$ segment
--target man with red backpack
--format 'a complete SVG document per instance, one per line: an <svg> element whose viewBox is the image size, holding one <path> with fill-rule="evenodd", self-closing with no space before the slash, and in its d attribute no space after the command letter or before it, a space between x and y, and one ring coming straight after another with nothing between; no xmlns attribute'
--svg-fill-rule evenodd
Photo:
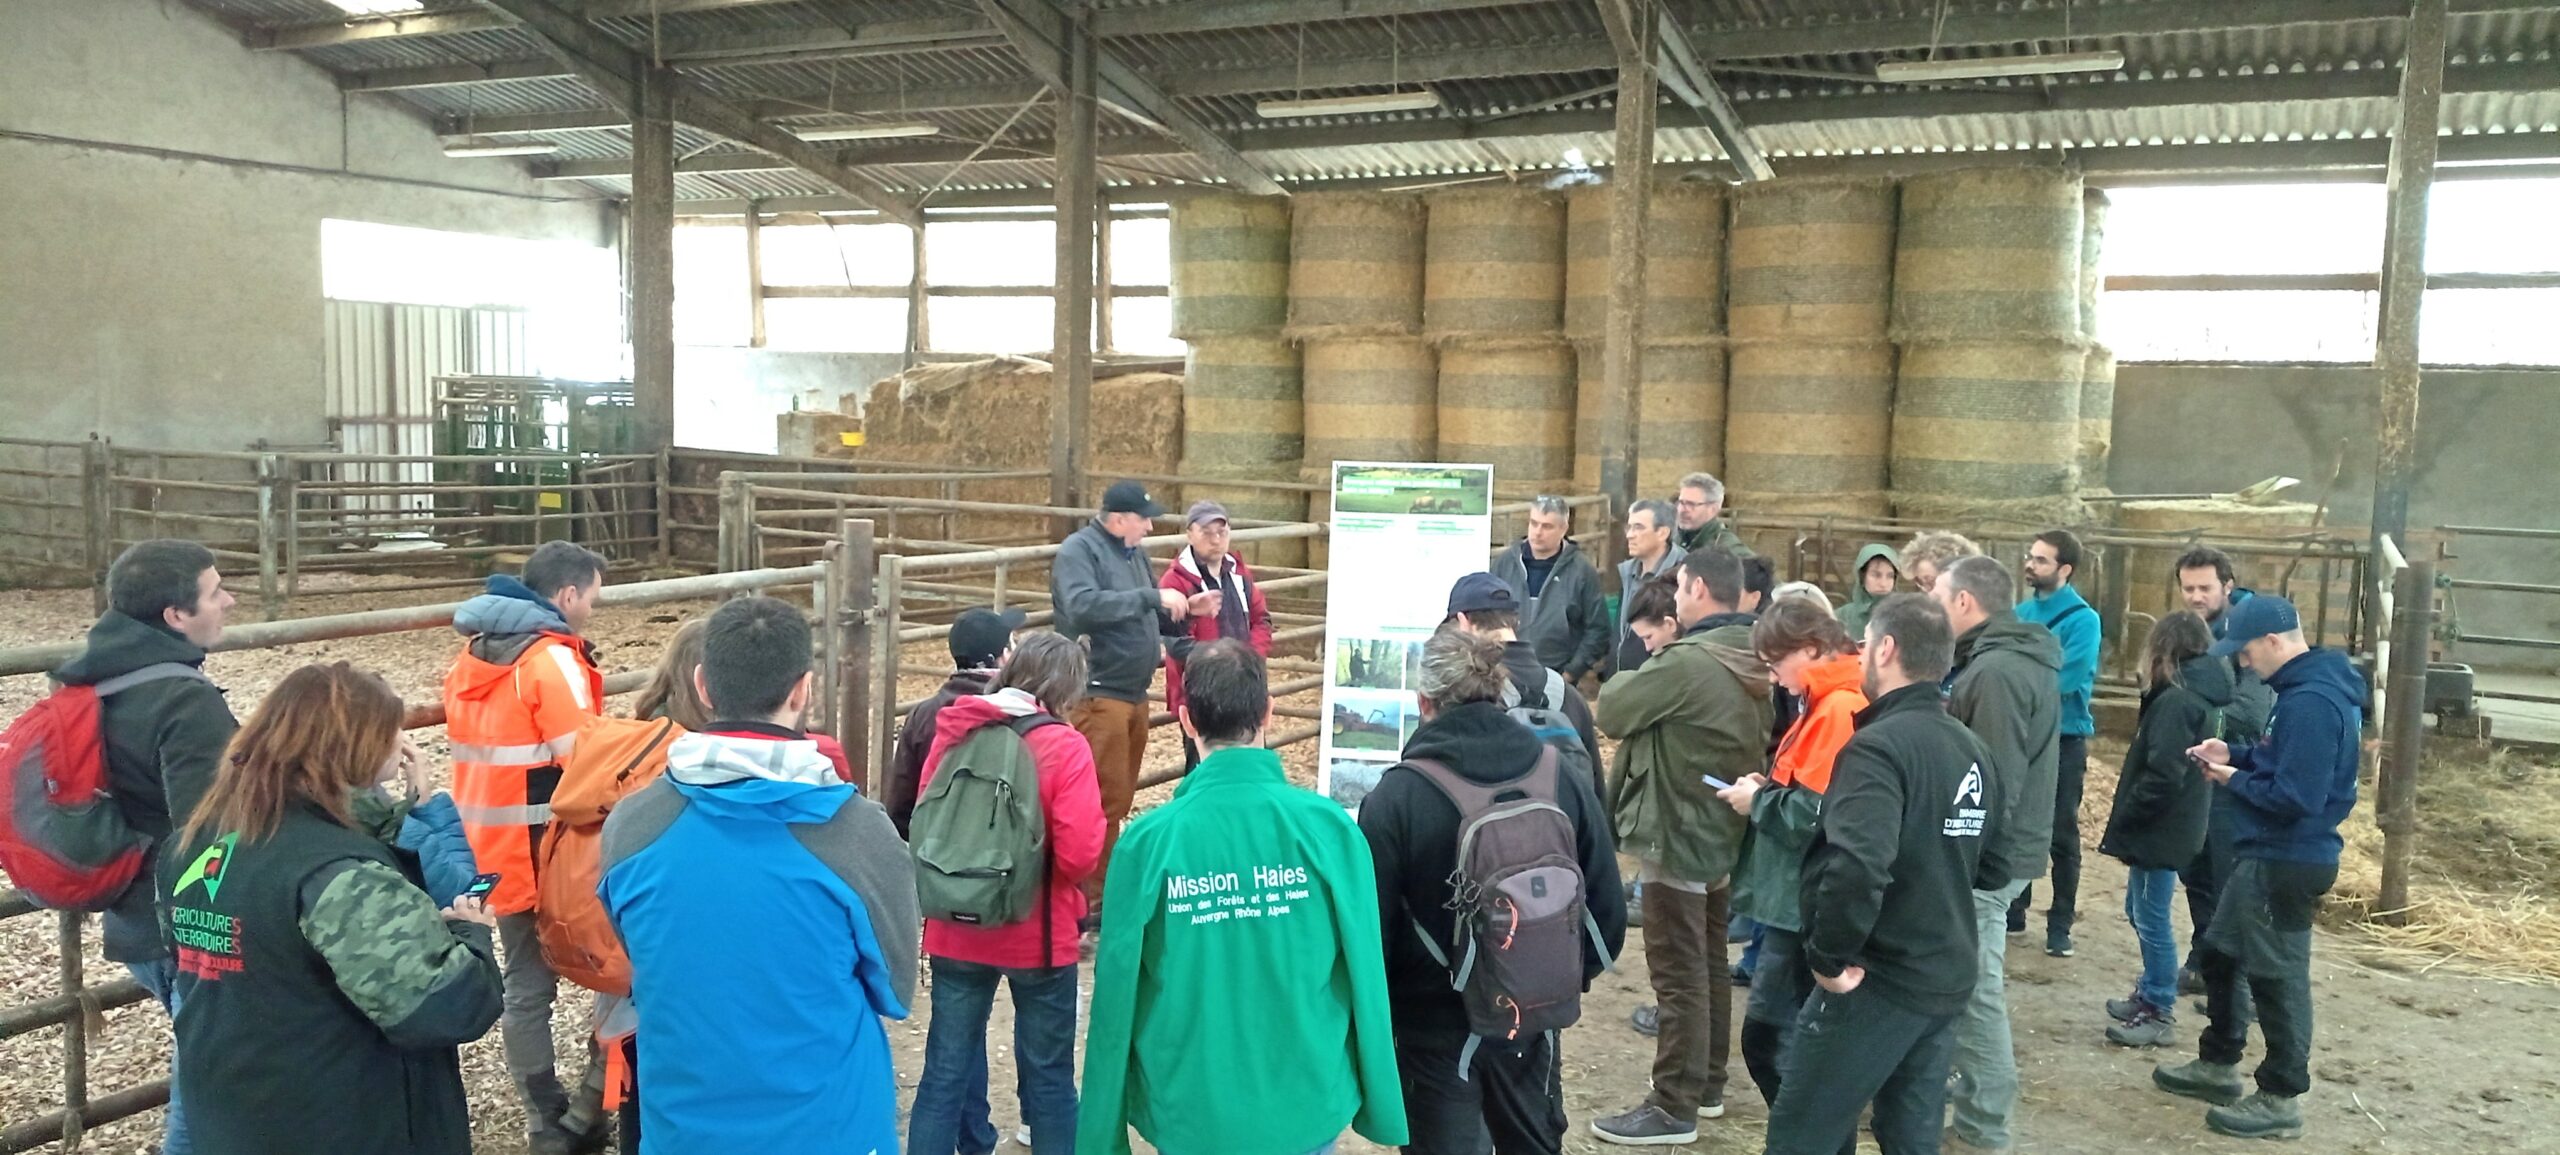
<svg viewBox="0 0 2560 1155"><path fill-rule="evenodd" d="M1549 1155L1562 1151L1567 1122L1560 1092L1558 1030L1578 1018L1578 997L1624 946L1624 895L1605 812L1589 779L1562 772L1556 751L1503 710L1507 681L1503 643L1450 626L1426 643L1420 667L1421 725L1403 751L1407 760L1387 770L1357 815L1375 862L1398 1064L1411 1134L1407 1155ZM1461 915L1450 879L1460 873L1482 884L1487 900ZM1506 1019L1503 1006L1524 1007L1519 1019ZM1464 989L1453 989L1453 973L1470 978Z"/></svg>
<svg viewBox="0 0 2560 1155"><path fill-rule="evenodd" d="M221 587L213 553L195 542L156 539L131 546L112 564L108 576L109 608L90 630L85 651L53 674L65 686L97 687L100 694L99 719L108 787L124 823L153 846L132 882L102 916L105 958L124 964L174 1018L176 973L162 910L166 900L157 887L157 850L185 820L208 787L238 725L222 694L200 671L207 649L220 639L234 597ZM172 1097L165 1120L164 1155L184 1155L191 1150L175 1071Z"/></svg>

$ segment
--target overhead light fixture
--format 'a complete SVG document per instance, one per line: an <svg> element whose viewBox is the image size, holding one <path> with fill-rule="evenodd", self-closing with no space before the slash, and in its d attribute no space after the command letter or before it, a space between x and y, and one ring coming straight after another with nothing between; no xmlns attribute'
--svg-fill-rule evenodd
<svg viewBox="0 0 2560 1155"><path fill-rule="evenodd" d="M1876 80L1889 83L1906 83L2032 76L2084 72L2109 72L2123 69L2126 59L2120 50L2094 51L1976 58L1886 62L1875 66Z"/></svg>
<svg viewBox="0 0 2560 1155"><path fill-rule="evenodd" d="M800 129L793 130L795 136L806 142L823 142L918 137L937 135L942 131L937 124L925 121L895 121L847 126Z"/></svg>
<svg viewBox="0 0 2560 1155"><path fill-rule="evenodd" d="M331 4L350 15L361 16L389 15L421 11L424 6L421 0L328 0Z"/></svg>
<svg viewBox="0 0 2560 1155"><path fill-rule="evenodd" d="M443 150L445 156L453 158L470 158L549 155L558 152L558 144L544 141L514 141L488 137L450 137L444 139Z"/></svg>
<svg viewBox="0 0 2560 1155"><path fill-rule="evenodd" d="M1435 90L1422 89L1402 92L1303 99L1263 100L1256 105L1257 115L1267 119L1285 119L1332 115L1432 110L1442 107L1442 99Z"/></svg>

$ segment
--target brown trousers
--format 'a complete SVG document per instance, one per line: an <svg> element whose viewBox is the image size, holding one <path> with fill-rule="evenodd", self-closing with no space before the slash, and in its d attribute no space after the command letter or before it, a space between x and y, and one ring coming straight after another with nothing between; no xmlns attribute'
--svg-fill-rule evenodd
<svg viewBox="0 0 2560 1155"><path fill-rule="evenodd" d="M1722 886L1705 896L1650 882L1641 889L1644 914L1643 939L1651 982L1658 1001L1659 1027L1649 1103L1683 1123L1694 1120L1701 1105L1722 1103L1732 1045L1732 978L1726 957L1730 888Z"/></svg>
<svg viewBox="0 0 2560 1155"><path fill-rule="evenodd" d="M1129 814L1146 747L1150 705L1089 696L1071 708L1068 721L1087 740L1093 754L1106 827L1102 860L1085 884L1091 910L1099 916L1105 878L1112 851Z"/></svg>

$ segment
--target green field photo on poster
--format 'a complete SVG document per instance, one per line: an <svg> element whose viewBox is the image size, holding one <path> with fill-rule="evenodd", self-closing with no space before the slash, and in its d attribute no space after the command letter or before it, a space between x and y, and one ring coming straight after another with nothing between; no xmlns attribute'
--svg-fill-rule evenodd
<svg viewBox="0 0 2560 1155"><path fill-rule="evenodd" d="M1491 484L1488 470L1478 467L1424 467L1338 466L1334 498L1338 513L1379 515L1416 514L1461 517L1481 517L1489 515Z"/></svg>

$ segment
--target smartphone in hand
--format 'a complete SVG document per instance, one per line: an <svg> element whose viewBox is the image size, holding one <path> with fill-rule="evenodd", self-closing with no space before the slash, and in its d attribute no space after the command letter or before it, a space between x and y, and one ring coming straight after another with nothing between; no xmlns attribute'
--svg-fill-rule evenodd
<svg viewBox="0 0 2560 1155"><path fill-rule="evenodd" d="M499 873L480 873L475 876L461 893L460 897L485 900L504 876Z"/></svg>
<svg viewBox="0 0 2560 1155"><path fill-rule="evenodd" d="M1701 775L1701 781L1720 791L1731 788L1732 784L1711 775Z"/></svg>

